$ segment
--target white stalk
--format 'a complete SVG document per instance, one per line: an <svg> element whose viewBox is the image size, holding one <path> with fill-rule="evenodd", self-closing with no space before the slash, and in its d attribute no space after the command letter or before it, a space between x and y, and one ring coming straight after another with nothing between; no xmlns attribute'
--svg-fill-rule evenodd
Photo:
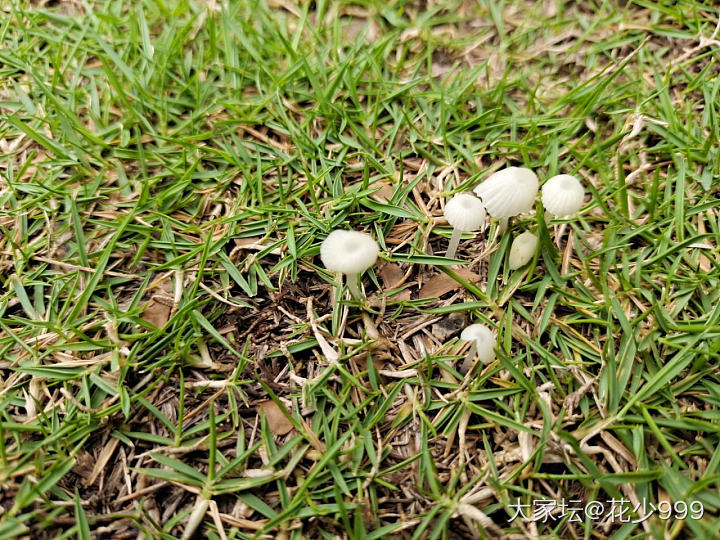
<svg viewBox="0 0 720 540"><path fill-rule="evenodd" d="M499 227L499 231L501 234L503 233L507 230L509 222L509 218L505 217L500 219Z"/></svg>
<svg viewBox="0 0 720 540"><path fill-rule="evenodd" d="M459 373L465 374L469 371L475 359L477 350L477 345L476 341L472 341L467 353L459 369Z"/></svg>
<svg viewBox="0 0 720 540"><path fill-rule="evenodd" d="M356 299L361 299L365 297L360 290L358 286L358 273L348 273L346 276L347 280L347 284L352 296Z"/></svg>
<svg viewBox="0 0 720 540"><path fill-rule="evenodd" d="M556 224L554 227L554 232L556 244L558 248L560 248L562 239L564 236L567 229L568 224L565 222L558 225Z"/></svg>
<svg viewBox="0 0 720 540"><path fill-rule="evenodd" d="M446 258L451 259L455 257L456 251L462 236L462 230L455 228L453 228L452 236L451 236L446 253Z"/></svg>

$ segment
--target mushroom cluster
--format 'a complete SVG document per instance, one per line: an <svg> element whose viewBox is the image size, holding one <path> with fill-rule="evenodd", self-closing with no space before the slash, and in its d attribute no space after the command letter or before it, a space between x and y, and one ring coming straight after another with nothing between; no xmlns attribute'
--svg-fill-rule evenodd
<svg viewBox="0 0 720 540"><path fill-rule="evenodd" d="M454 258L462 233L483 230L487 214L500 220L500 231L504 232L508 226L510 218L532 210L539 190L539 179L532 170L522 167L508 167L492 174L475 188L474 192L457 194L445 204L444 215L453 229L446 253L446 258ZM334 229L321 244L320 257L327 270L347 275L347 287L355 299L362 302L364 296L358 284L360 274L371 267L377 260L379 249L377 242L366 233ZM542 187L541 200L544 208L548 214L560 218L566 218L575 214L583 207L585 191L579 180L572 175L562 174L549 178ZM463 373L468 373L476 359L485 364L495 359L496 339L491 329L481 324L472 324L462 332L461 340L470 342L470 347L459 369ZM509 270L519 269L531 261L537 249L538 237L528 230L517 236L512 242L508 257Z"/></svg>
<svg viewBox="0 0 720 540"><path fill-rule="evenodd" d="M477 197L470 193L461 193L454 196L445 206L444 216L454 229L445 256L453 259L462 233L482 229L487 214L500 220L499 229L503 233L508 227L509 219L532 210L539 190L539 178L531 169L511 166L495 172L474 188L474 193ZM581 209L584 199L584 188L576 177L566 174L561 174L552 177L545 182L542 188L541 200L544 207L550 215L560 218L566 218L575 214ZM537 236L528 231L515 238L511 246L508 263L510 270L515 270L525 265L533 258L538 242Z"/></svg>
<svg viewBox="0 0 720 540"><path fill-rule="evenodd" d="M511 166L497 171L475 187L474 193L459 193L446 203L444 213L446 220L454 228L446 252L446 258L454 258L462 233L482 229L488 213L493 217L500 219L500 230L505 231L510 218L532 210L539 188L539 180L536 174L528 168ZM375 263L379 251L377 243L367 234L354 231L335 230L328 235L321 247L321 260L330 271L347 274L347 283L353 297L360 299L364 296L357 285L358 275ZM541 199L546 210L555 217L569 217L581 209L584 198L584 188L576 177L565 173L550 178L543 184ZM508 263L510 270L519 269L531 260L537 247L538 239L533 233L526 231L515 238L511 246Z"/></svg>

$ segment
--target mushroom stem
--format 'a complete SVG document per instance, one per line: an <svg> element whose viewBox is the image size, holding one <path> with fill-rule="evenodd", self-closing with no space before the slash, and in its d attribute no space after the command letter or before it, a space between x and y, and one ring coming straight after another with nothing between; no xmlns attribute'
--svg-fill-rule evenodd
<svg viewBox="0 0 720 540"><path fill-rule="evenodd" d="M462 363L459 368L459 373L465 374L469 371L475 359L477 351L477 341L472 341L467 353Z"/></svg>
<svg viewBox="0 0 720 540"><path fill-rule="evenodd" d="M561 247L561 243L567 229L567 223L562 223L559 225L555 224L554 228L555 242L559 250Z"/></svg>
<svg viewBox="0 0 720 540"><path fill-rule="evenodd" d="M453 228L452 236L451 236L446 253L446 258L454 258L456 253L457 248L461 239L462 233L461 229Z"/></svg>
<svg viewBox="0 0 720 540"><path fill-rule="evenodd" d="M358 286L358 273L347 273L347 284L352 296L356 299L360 299L365 298Z"/></svg>

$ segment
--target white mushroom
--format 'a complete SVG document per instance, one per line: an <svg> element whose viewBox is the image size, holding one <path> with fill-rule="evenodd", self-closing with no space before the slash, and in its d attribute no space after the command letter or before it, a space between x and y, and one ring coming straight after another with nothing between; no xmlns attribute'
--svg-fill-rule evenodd
<svg viewBox="0 0 720 540"><path fill-rule="evenodd" d="M471 345L459 369L460 373L467 373L472 365L476 356L482 363L491 363L495 358L495 352L496 340L490 328L481 324L472 324L464 329L461 334L460 339L466 341L470 341Z"/></svg>
<svg viewBox="0 0 720 540"><path fill-rule="evenodd" d="M364 297L358 286L358 275L373 265L377 259L379 248L375 240L366 233L342 230L335 230L328 235L321 245L320 256L323 263L328 270L342 273L347 275L347 284L353 296L358 299Z"/></svg>
<svg viewBox="0 0 720 540"><path fill-rule="evenodd" d="M519 167L509 167L494 173L476 187L474 191L481 199L488 213L494 217L501 219L501 229L505 230L509 218L531 210L534 205L534 201L538 191L539 184L538 177L531 169Z"/></svg>
<svg viewBox="0 0 720 540"><path fill-rule="evenodd" d="M584 188L577 178L571 175L564 174L554 176L546 181L542 188L542 202L545 209L556 217L564 217L572 215L576 213L581 209L584 199Z"/></svg>
<svg viewBox="0 0 720 540"><path fill-rule="evenodd" d="M523 266L531 260L537 248L538 240L537 236L530 232L524 232L515 238L510 248L508 263L510 270L514 270Z"/></svg>
<svg viewBox="0 0 720 540"><path fill-rule="evenodd" d="M481 201L476 197L469 193L461 193L454 196L451 200L446 203L444 214L453 229L446 253L446 258L454 258L462 233L477 230L482 225L485 220L486 214L485 209Z"/></svg>

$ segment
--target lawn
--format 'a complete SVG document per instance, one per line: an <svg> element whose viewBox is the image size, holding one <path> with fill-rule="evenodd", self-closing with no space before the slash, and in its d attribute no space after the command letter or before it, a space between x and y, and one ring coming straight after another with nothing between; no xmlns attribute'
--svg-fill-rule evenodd
<svg viewBox="0 0 720 540"><path fill-rule="evenodd" d="M720 539L720 95L720 10L714 1L437 1L4 0L0 8L0 538L408 539L413 538ZM534 210L511 220L506 231L492 218L483 232L464 233L454 261L443 257L453 230L442 215L446 202L508 165L532 168L543 183L556 174L573 174L586 189L580 213L560 219L545 212L538 196ZM377 240L381 256L361 277L366 299L350 296L346 282L322 266L320 244L335 228L363 231ZM463 374L459 368L468 346L458 335L470 323L485 323L497 337L496 358ZM512 239L529 230L540 239L530 264L510 271L508 260Z"/></svg>

